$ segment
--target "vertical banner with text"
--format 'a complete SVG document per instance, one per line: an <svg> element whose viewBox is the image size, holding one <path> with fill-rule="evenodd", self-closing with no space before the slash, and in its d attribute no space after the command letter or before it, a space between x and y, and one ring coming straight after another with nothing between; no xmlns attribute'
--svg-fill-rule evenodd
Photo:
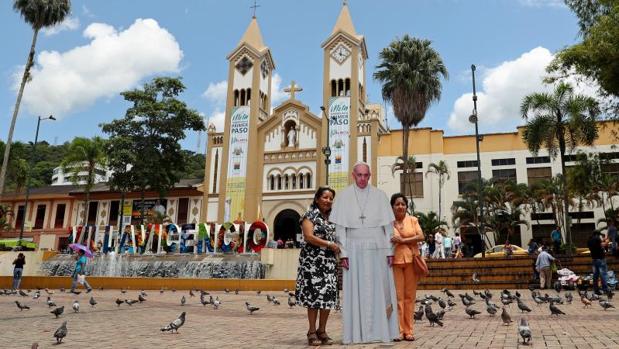
<svg viewBox="0 0 619 349"><path fill-rule="evenodd" d="M224 218L225 222L236 219L239 215L243 220L244 216L244 203L247 168L247 157L249 134L250 106L239 106L233 108L232 112L230 128L230 139L228 147L228 163L226 187L225 210Z"/></svg>
<svg viewBox="0 0 619 349"><path fill-rule="evenodd" d="M329 166L329 186L337 190L348 186L349 168L350 138L350 97L331 97L329 103L329 145L331 149L331 163Z"/></svg>

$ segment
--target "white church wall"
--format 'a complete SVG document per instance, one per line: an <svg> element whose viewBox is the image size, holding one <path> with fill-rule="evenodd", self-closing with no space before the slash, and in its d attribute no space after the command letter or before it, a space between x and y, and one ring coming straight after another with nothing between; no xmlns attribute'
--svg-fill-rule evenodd
<svg viewBox="0 0 619 349"><path fill-rule="evenodd" d="M343 79L350 78L352 69L351 61L352 57L350 57L340 65L332 58L329 59L330 65L329 70L330 68L330 79Z"/></svg>
<svg viewBox="0 0 619 349"><path fill-rule="evenodd" d="M358 71L359 81L362 86L365 86L365 80L364 63L363 56L361 52L359 52L358 55Z"/></svg>
<svg viewBox="0 0 619 349"><path fill-rule="evenodd" d="M268 152L269 151L277 151L281 150L282 136L281 127L276 127L278 128L273 129L266 134L266 136L264 150Z"/></svg>
<svg viewBox="0 0 619 349"><path fill-rule="evenodd" d="M267 73L266 77L263 78L262 73L260 75L260 89L263 93L268 94L269 88L269 76Z"/></svg>
<svg viewBox="0 0 619 349"><path fill-rule="evenodd" d="M207 217L206 218L208 222L215 222L217 221L218 207L218 198L214 197L216 198L209 198L208 201Z"/></svg>
<svg viewBox="0 0 619 349"><path fill-rule="evenodd" d="M233 89L242 89L251 88L252 86L252 80L254 67L253 67L247 71L244 75L240 73L236 68L234 71L234 82Z"/></svg>
<svg viewBox="0 0 619 349"><path fill-rule="evenodd" d="M299 148L303 149L308 148L316 148L316 131L307 125L308 124L301 123L300 127L300 131L298 137Z"/></svg>

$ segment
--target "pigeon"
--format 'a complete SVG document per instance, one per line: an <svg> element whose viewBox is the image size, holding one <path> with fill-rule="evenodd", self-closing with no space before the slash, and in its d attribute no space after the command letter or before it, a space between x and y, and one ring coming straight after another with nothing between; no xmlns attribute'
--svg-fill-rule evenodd
<svg viewBox="0 0 619 349"><path fill-rule="evenodd" d="M521 298L521 294L517 291L515 291L515 295L519 300Z"/></svg>
<svg viewBox="0 0 619 349"><path fill-rule="evenodd" d="M63 341L61 340L66 337L68 332L67 327L67 321L64 321L62 325L54 332L54 336L56 340L56 343L59 344Z"/></svg>
<svg viewBox="0 0 619 349"><path fill-rule="evenodd" d="M230 292L231 291L227 288L225 288L224 291L226 294Z"/></svg>
<svg viewBox="0 0 619 349"><path fill-rule="evenodd" d="M46 288L43 290L49 295L53 294L55 292L48 290L50 289Z"/></svg>
<svg viewBox="0 0 619 349"><path fill-rule="evenodd" d="M440 309L442 310L439 310L436 314L438 320L443 320L443 318L445 314L445 310L444 309Z"/></svg>
<svg viewBox="0 0 619 349"><path fill-rule="evenodd" d="M445 301L439 298L438 303L441 308L444 309L448 306L447 305Z"/></svg>
<svg viewBox="0 0 619 349"><path fill-rule="evenodd" d="M545 303L545 301L539 297L538 296L534 296L533 299L535 303L539 306L544 303Z"/></svg>
<svg viewBox="0 0 619 349"><path fill-rule="evenodd" d="M551 301L549 305L549 308L551 312L551 316L556 315L557 317L561 314L566 315L565 313L556 306L555 307L554 302Z"/></svg>
<svg viewBox="0 0 619 349"><path fill-rule="evenodd" d="M217 296L214 301L212 303L214 309L218 309L221 303L219 299L218 298Z"/></svg>
<svg viewBox="0 0 619 349"><path fill-rule="evenodd" d="M480 281L476 272L474 272L472 276L472 281L475 283L479 283Z"/></svg>
<svg viewBox="0 0 619 349"><path fill-rule="evenodd" d="M267 293L266 298L268 302L272 302L273 301L273 297L272 297L268 294Z"/></svg>
<svg viewBox="0 0 619 349"><path fill-rule="evenodd" d="M258 295L260 295L261 294L261 290L257 290L256 293Z"/></svg>
<svg viewBox="0 0 619 349"><path fill-rule="evenodd" d="M125 299L125 303L131 306L134 304L140 302L137 300L129 300Z"/></svg>
<svg viewBox="0 0 619 349"><path fill-rule="evenodd" d="M18 292L20 296L24 297L28 297L29 295L25 292L23 290L19 290Z"/></svg>
<svg viewBox="0 0 619 349"><path fill-rule="evenodd" d="M61 288L59 289L61 293L64 293L65 292L65 288Z"/></svg>
<svg viewBox="0 0 619 349"><path fill-rule="evenodd" d="M20 310L21 311L25 310L23 309L30 310L30 307L24 304L22 304L18 301L16 300L15 302L17 306Z"/></svg>
<svg viewBox="0 0 619 349"><path fill-rule="evenodd" d="M259 310L260 309L259 307L251 306L249 302L245 302L246 307L249 312L249 313L251 316L254 312Z"/></svg>
<svg viewBox="0 0 619 349"><path fill-rule="evenodd" d="M283 291L284 293L288 293L289 291L286 287Z"/></svg>
<svg viewBox="0 0 619 349"><path fill-rule="evenodd" d="M465 314L466 312L467 316L468 314L470 319L474 319L475 317L475 315L480 314L480 312L474 309L467 307L465 309Z"/></svg>
<svg viewBox="0 0 619 349"><path fill-rule="evenodd" d="M426 317L429 321L430 322L430 326L432 327L436 324L437 324L442 327L444 325L438 317L437 314L433 313L432 309L430 305L426 305L425 308L425 313Z"/></svg>
<svg viewBox="0 0 619 349"><path fill-rule="evenodd" d="M210 295L209 292L202 290L200 290L201 296L206 295Z"/></svg>
<svg viewBox="0 0 619 349"><path fill-rule="evenodd" d="M90 303L91 307L94 307L97 303L94 298L94 297L91 296L90 300L89 301L89 305Z"/></svg>
<svg viewBox="0 0 619 349"><path fill-rule="evenodd" d="M418 310L413 314L415 322L416 321L418 321L422 320L424 313L424 311L423 306L420 306Z"/></svg>
<svg viewBox="0 0 619 349"><path fill-rule="evenodd" d="M518 298L517 301L517 305L521 312L526 312L530 313L531 311L531 309Z"/></svg>
<svg viewBox="0 0 619 349"><path fill-rule="evenodd" d="M571 292L566 292L565 297L566 300L568 304L572 304L573 300L573 296Z"/></svg>
<svg viewBox="0 0 619 349"><path fill-rule="evenodd" d="M457 305L450 297L447 302L448 305L450 309Z"/></svg>
<svg viewBox="0 0 619 349"><path fill-rule="evenodd" d="M140 293L141 296L146 297L147 297L147 293L143 290L141 290Z"/></svg>
<svg viewBox="0 0 619 349"><path fill-rule="evenodd" d="M464 306L467 307L471 306L471 305L475 304L475 302L470 300L467 298L461 295L461 299Z"/></svg>
<svg viewBox="0 0 619 349"><path fill-rule="evenodd" d="M239 288L235 289L235 294L238 295L239 293L239 289L237 289Z"/></svg>
<svg viewBox="0 0 619 349"><path fill-rule="evenodd" d="M163 286L160 290L160 294L163 294L164 293L164 289Z"/></svg>
<svg viewBox="0 0 619 349"><path fill-rule="evenodd" d="M32 299L37 300L40 296L40 292L38 291L36 291Z"/></svg>
<svg viewBox="0 0 619 349"><path fill-rule="evenodd" d="M119 291L123 294L124 294L128 291L126 289L122 289Z"/></svg>
<svg viewBox="0 0 619 349"><path fill-rule="evenodd" d="M203 306L207 306L205 305L210 304L210 302L205 300L203 296L201 296L200 298L200 302Z"/></svg>
<svg viewBox="0 0 619 349"><path fill-rule="evenodd" d="M531 329L530 328L527 320L521 317L520 322L518 328L519 335L522 337L523 341L523 345L526 345L531 341L532 337Z"/></svg>
<svg viewBox="0 0 619 349"><path fill-rule="evenodd" d="M78 313L79 312L79 308L80 306L78 301L76 299L72 305L72 309L73 309L75 313Z"/></svg>
<svg viewBox="0 0 619 349"><path fill-rule="evenodd" d="M481 293L475 290L472 291L475 296L479 296L480 294Z"/></svg>
<svg viewBox="0 0 619 349"><path fill-rule="evenodd" d="M182 312L178 318L171 322L166 326L162 327L161 330L162 332L169 331L178 333L178 328L182 327L185 322L185 320L186 312Z"/></svg>
<svg viewBox="0 0 619 349"><path fill-rule="evenodd" d="M486 308L487 313L492 316L494 316L497 312L497 308L490 304L488 304Z"/></svg>
<svg viewBox="0 0 619 349"><path fill-rule="evenodd" d="M54 314L57 319L64 311L64 306L62 306L57 308L56 308L50 312L50 313Z"/></svg>
<svg viewBox="0 0 619 349"><path fill-rule="evenodd" d="M504 306L508 306L513 302L511 298L501 298L501 302Z"/></svg>
<svg viewBox="0 0 619 349"><path fill-rule="evenodd" d="M173 287L172 292L175 293L176 291L175 287L174 289Z"/></svg>
<svg viewBox="0 0 619 349"><path fill-rule="evenodd" d="M613 296L614 296L614 292L611 291L613 290L609 290L607 293L607 296L608 300L612 300Z"/></svg>
<svg viewBox="0 0 619 349"><path fill-rule="evenodd" d="M505 307L502 307L501 319L502 319L504 325L509 325L512 321L510 316L507 311Z"/></svg>
<svg viewBox="0 0 619 349"><path fill-rule="evenodd" d="M444 294L445 293L446 296L451 298L455 298L452 292L446 288L444 288L441 290Z"/></svg>
<svg viewBox="0 0 619 349"><path fill-rule="evenodd" d="M475 301L474 297L470 296L467 291L466 293L465 291L464 297L470 301L473 302Z"/></svg>
<svg viewBox="0 0 619 349"><path fill-rule="evenodd" d="M293 297L289 296L288 299L288 304L290 308L293 308L296 304L296 303L293 299Z"/></svg>
<svg viewBox="0 0 619 349"><path fill-rule="evenodd" d="M183 295L180 301L182 307L183 306L184 306L186 302L186 299L184 295Z"/></svg>
<svg viewBox="0 0 619 349"><path fill-rule="evenodd" d="M142 296L144 295L140 294L138 296L138 301L141 303L147 300Z"/></svg>
<svg viewBox="0 0 619 349"><path fill-rule="evenodd" d="M50 299L52 298L48 296L47 298L47 302L46 300L48 307L52 308L50 307L54 307L56 306L55 302L54 302Z"/></svg>
<svg viewBox="0 0 619 349"><path fill-rule="evenodd" d="M584 308L586 308L592 304L591 301L584 296L581 297L581 301L584 305Z"/></svg>
<svg viewBox="0 0 619 349"><path fill-rule="evenodd" d="M194 297L195 295L193 292L193 290L189 290L189 295L190 297Z"/></svg>
<svg viewBox="0 0 619 349"><path fill-rule="evenodd" d="M123 303L125 302L123 301L118 298L117 298L115 302L116 303L118 307Z"/></svg>
<svg viewBox="0 0 619 349"><path fill-rule="evenodd" d="M554 284L554 288L558 294L559 292L560 294L561 288L561 283L559 282L555 282Z"/></svg>
<svg viewBox="0 0 619 349"><path fill-rule="evenodd" d="M610 308L614 308L616 307L609 302L607 301L600 300L599 303L605 311L609 309Z"/></svg>

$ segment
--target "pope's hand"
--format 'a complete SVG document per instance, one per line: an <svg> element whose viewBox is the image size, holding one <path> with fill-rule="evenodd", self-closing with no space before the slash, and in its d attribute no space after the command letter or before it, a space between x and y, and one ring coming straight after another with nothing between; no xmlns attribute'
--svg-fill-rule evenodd
<svg viewBox="0 0 619 349"><path fill-rule="evenodd" d="M348 258L341 258L341 259L340 263L343 268L347 270L349 270L349 263Z"/></svg>
<svg viewBox="0 0 619 349"><path fill-rule="evenodd" d="M394 257L392 256L387 256L387 263L390 268L392 266Z"/></svg>

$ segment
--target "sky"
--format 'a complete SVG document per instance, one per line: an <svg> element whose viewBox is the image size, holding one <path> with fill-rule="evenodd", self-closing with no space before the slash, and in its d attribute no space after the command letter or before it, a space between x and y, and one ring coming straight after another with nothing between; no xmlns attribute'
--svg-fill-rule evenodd
<svg viewBox="0 0 619 349"><path fill-rule="evenodd" d="M223 116L228 63L225 57L235 48L251 19L253 0L72 0L72 15L61 24L42 33L38 37L36 58L31 81L26 85L13 140L33 141L38 116L54 115L57 121L43 120L39 138L53 144L69 141L77 136L90 137L102 134L99 124L122 117L129 106L119 92L139 87L156 76L181 76L187 88L180 98L191 107L204 115L205 123L212 122L223 132ZM546 66L557 51L578 41L577 20L571 11L559 0L349 0L349 7L357 33L365 36L369 58L366 64L367 93L371 102L382 103L380 84L372 78L380 50L393 40L406 34L432 41L432 46L441 56L449 72L449 78L443 82L441 99L431 106L420 126L444 130L446 135L471 134L474 130L467 120L472 110L471 63L476 65L480 132L510 132L523 123L518 106L525 95L550 89L542 83ZM256 14L265 44L270 47L276 66L273 81L273 108L288 97L282 90L293 80L304 89L296 96L319 116L322 94L322 42L330 35L342 5L341 0L260 0ZM19 85L32 39L32 30L12 8L13 1L2 1L0 5L0 39L3 49L0 58L0 139L6 141ZM204 152L205 135L191 131L182 142L183 149ZM389 128L401 128L387 104ZM578 91L593 94L593 86L579 86Z"/></svg>

